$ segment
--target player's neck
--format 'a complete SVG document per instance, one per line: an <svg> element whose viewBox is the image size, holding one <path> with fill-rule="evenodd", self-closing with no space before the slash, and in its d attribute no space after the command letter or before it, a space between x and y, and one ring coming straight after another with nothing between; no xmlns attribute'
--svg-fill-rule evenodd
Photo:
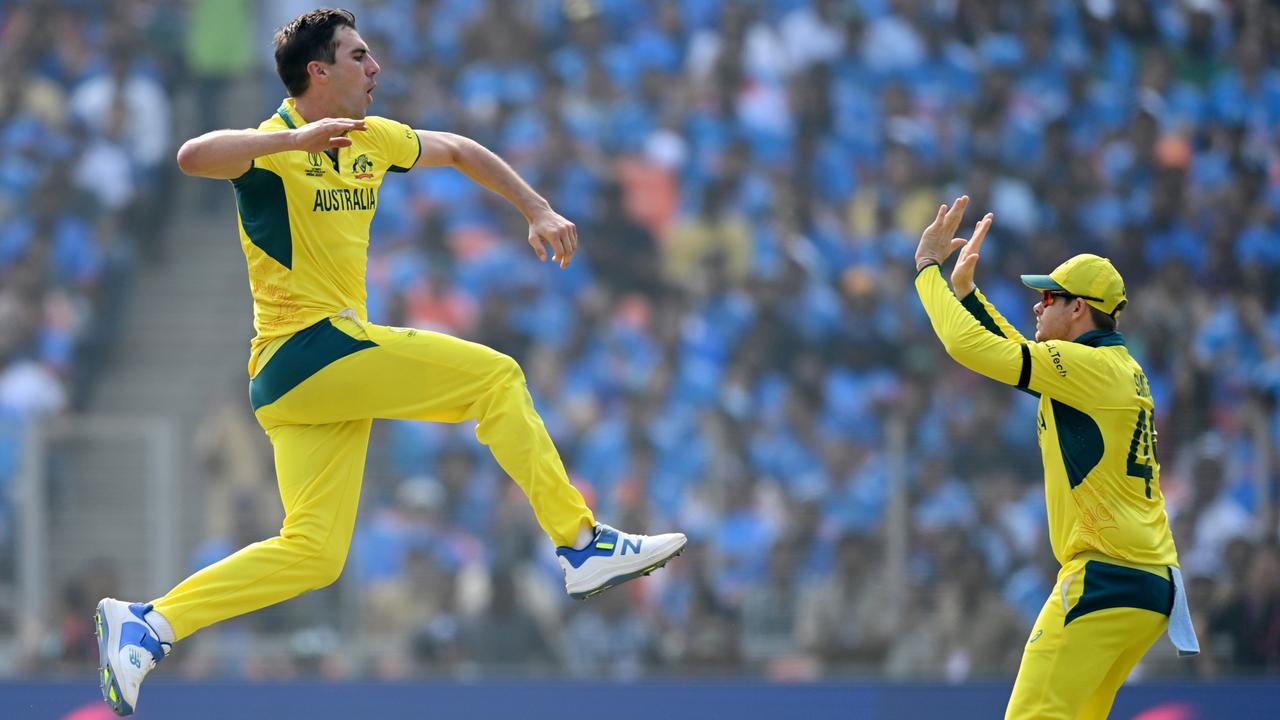
<svg viewBox="0 0 1280 720"><path fill-rule="evenodd" d="M297 112L306 123L326 118L346 117L343 113L324 98L310 94L294 98L294 106Z"/></svg>
<svg viewBox="0 0 1280 720"><path fill-rule="evenodd" d="M1068 337L1063 339L1074 341L1087 333L1098 329L1090 318L1083 318L1072 324L1068 332Z"/></svg>

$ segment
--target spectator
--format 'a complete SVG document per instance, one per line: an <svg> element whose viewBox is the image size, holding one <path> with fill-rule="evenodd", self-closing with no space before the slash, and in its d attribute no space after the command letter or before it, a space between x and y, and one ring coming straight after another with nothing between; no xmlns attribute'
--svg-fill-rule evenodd
<svg viewBox="0 0 1280 720"><path fill-rule="evenodd" d="M1232 593L1211 617L1209 631L1214 642L1223 641L1229 645L1228 655L1235 670L1252 673L1274 673L1280 666L1280 552L1274 544L1265 544L1255 549L1245 575Z"/></svg>

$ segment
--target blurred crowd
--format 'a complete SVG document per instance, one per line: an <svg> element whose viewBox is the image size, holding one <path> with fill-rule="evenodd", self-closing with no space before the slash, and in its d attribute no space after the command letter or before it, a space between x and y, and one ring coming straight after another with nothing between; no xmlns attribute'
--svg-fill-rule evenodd
<svg viewBox="0 0 1280 720"><path fill-rule="evenodd" d="M522 496L465 426L383 423L375 434L356 541L339 585L199 634L173 657L181 672L261 677L564 674L578 678L751 673L786 680L850 674L957 679L1011 675L1057 569L1048 547L1033 400L957 367L936 342L912 288L914 242L941 200L967 192L977 213L996 212L977 283L1014 324L1028 330L1034 297L1016 281L1082 251L1111 257L1126 279L1130 302L1119 327L1152 383L1166 499L1205 654L1181 663L1162 640L1139 672L1206 675L1280 672L1280 555L1275 507L1280 455L1280 55L1280 5L1262 0L1104 0L1008 2L969 0L527 0L366 0L350 4L382 70L373 111L419 127L467 134L497 151L578 226L583 250L568 271L535 263L519 213L454 170L416 171L383 184L369 252L369 317L382 323L438 330L491 345L521 361L536 403L574 479L602 520L626 529L688 532L691 548L662 572L582 604L565 599L559 569ZM127 54L81 4L60 3L55 28L84 42L32 41L31 2L2 12L5 70L1 152L3 310L0 409L21 418L60 411L77 376L74 349L91 342L112 259L147 243L120 244L131 206L150 202L174 141L171 127L134 134L130 97L143 97L150 122L171 91L208 103L234 74L178 75L181 36L151 42L147 28L173 21L163 3L123 2L135 39ZM275 532L279 519L269 456L246 405L212 411L199 440L208 486L241 488L212 502L192 569ZM192 0L187 32L198 36L220 17L248 17L248 1ZM58 667L80 668L93 649L69 636ZM305 6L258 7L257 24L276 27ZM80 583L110 590L100 574Z"/></svg>
<svg viewBox="0 0 1280 720"><path fill-rule="evenodd" d="M140 264L158 261L168 201L165 178L171 173L172 122L169 114L175 75L166 73L164 40L183 17L154 3L58 3L44 1L0 3L0 635L12 633L17 609L14 591L17 486L27 436L35 424L84 407L116 340L132 279Z"/></svg>

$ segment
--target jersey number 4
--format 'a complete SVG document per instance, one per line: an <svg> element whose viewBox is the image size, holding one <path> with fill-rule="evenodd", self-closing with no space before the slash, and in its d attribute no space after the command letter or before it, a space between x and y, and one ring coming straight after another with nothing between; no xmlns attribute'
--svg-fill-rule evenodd
<svg viewBox="0 0 1280 720"><path fill-rule="evenodd" d="M1154 466L1157 461L1155 450L1154 411L1149 416L1144 409L1140 409L1138 414L1137 421L1127 459L1127 476L1145 479L1146 483L1146 496L1149 500L1152 496L1151 484L1154 474Z"/></svg>

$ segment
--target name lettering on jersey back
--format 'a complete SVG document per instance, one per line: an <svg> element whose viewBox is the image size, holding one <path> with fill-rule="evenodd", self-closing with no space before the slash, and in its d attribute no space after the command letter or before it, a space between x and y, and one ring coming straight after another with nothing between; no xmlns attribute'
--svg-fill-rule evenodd
<svg viewBox="0 0 1280 720"><path fill-rule="evenodd" d="M1135 386L1135 391L1138 396L1144 398L1151 399L1151 394L1149 382L1146 376L1142 373L1138 372L1133 374Z"/></svg>
<svg viewBox="0 0 1280 720"><path fill-rule="evenodd" d="M316 189L312 212L361 211L372 211L376 209L377 195L375 188L335 188L331 189Z"/></svg>
<svg viewBox="0 0 1280 720"><path fill-rule="evenodd" d="M1060 352L1057 348L1055 343L1046 341L1045 346L1056 371L1060 376L1065 378L1068 374L1063 365Z"/></svg>

